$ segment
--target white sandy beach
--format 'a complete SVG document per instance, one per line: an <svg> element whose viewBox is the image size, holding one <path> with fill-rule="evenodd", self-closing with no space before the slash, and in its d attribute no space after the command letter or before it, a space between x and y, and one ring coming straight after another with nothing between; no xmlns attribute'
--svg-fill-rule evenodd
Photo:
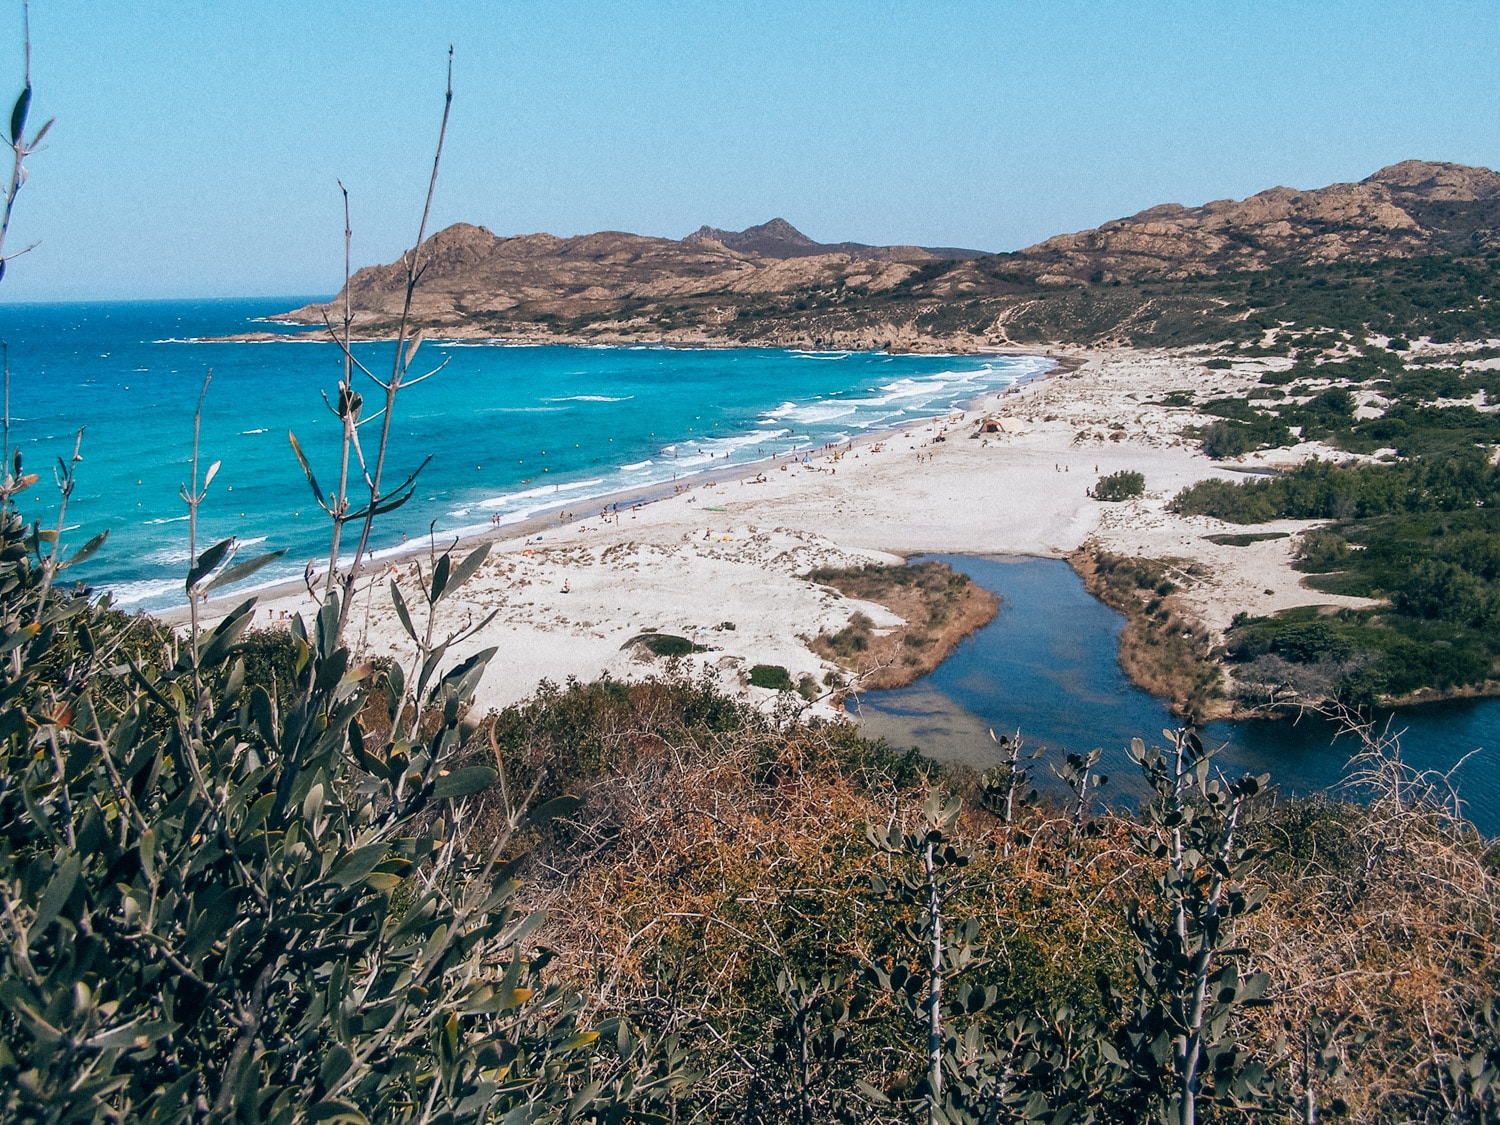
<svg viewBox="0 0 1500 1125"><path fill-rule="evenodd" d="M496 620L453 652L455 658L486 647L498 648L475 702L497 708L532 695L541 679L639 678L663 666L626 642L649 629L686 636L709 650L684 659L696 670L710 667L726 686L769 698L773 693L744 686L744 674L755 663L778 664L821 681L832 668L807 648L809 638L842 628L854 611L864 611L880 626L895 623L887 610L841 597L800 577L816 566L854 564L933 552L1062 556L1092 539L1113 552L1198 562L1208 573L1187 584L1183 597L1212 630L1223 630L1237 611L1264 613L1303 604L1356 603L1306 589L1291 566L1293 538L1232 547L1212 545L1204 535L1241 529L1203 518L1181 518L1167 511L1168 501L1185 485L1215 475L1241 480L1245 464L1209 461L1180 432L1208 420L1191 409L1158 404L1170 392L1244 393L1275 360L1238 362L1234 371L1207 371L1198 357L1177 353L1119 350L1078 355L1079 368L976 403L967 412L798 463L766 463L633 510L627 503L608 521L593 517L553 523L538 539L499 537L479 574L441 606L438 636L498 609ZM358 601L351 639L371 654L408 659L410 646L390 606L387 573ZM1125 468L1145 473L1146 496L1119 504L1098 503L1085 494L1100 476ZM317 608L307 594L281 588L262 598L256 620L263 625ZM1287 464L1326 450L1305 446L1246 458L1248 465ZM414 567L427 568L425 555L413 555L398 570L409 601L416 601ZM1014 419L1020 432L974 435L984 415ZM1310 524L1285 521L1260 530L1299 531Z"/></svg>

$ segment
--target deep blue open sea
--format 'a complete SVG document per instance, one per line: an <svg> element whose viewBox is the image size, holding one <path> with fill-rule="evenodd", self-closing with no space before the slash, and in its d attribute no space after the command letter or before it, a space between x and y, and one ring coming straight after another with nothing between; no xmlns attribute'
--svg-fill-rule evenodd
<svg viewBox="0 0 1500 1125"><path fill-rule="evenodd" d="M923 356L744 349L517 347L429 341L415 368L448 362L441 374L401 393L393 422L394 454L385 480L398 481L431 454L412 502L377 525L376 549L398 548L402 536L472 532L562 505L588 510L590 498L833 441L933 414L1048 369L1050 361L1027 357ZM77 575L110 591L121 608L158 608L180 602L187 552L185 508L177 492L189 477L194 403L206 373L213 372L203 418L202 462L223 462L200 516L200 545L234 534L249 552L285 548L288 556L256 581L299 574L308 560L326 555L328 527L287 443L294 430L325 488L336 476L339 427L320 396L333 393L342 370L336 345L204 343L197 338L276 328L260 318L303 304L311 297L254 300L0 306L0 335L10 347L12 440L44 481L23 499L28 515L56 511L49 467L71 452L74 431L84 426L83 457L66 520L73 545L107 527L110 541ZM354 349L374 372L389 372L391 347L372 343ZM379 390L366 385L367 415Z"/></svg>

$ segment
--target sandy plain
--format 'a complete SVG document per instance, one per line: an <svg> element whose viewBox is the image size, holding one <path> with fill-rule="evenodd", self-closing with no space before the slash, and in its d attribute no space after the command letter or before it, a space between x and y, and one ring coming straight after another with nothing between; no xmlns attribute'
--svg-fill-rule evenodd
<svg viewBox="0 0 1500 1125"><path fill-rule="evenodd" d="M493 621L449 653L454 659L491 646L497 650L475 700L482 710L531 697L541 680L635 678L661 671L664 662L629 641L652 630L688 637L705 650L680 660L695 675L706 669L726 687L771 702L775 693L747 685L747 670L756 663L776 664L820 682L835 669L807 647L813 636L843 628L858 610L881 628L899 623L887 609L847 598L804 577L813 567L890 561L925 553L1065 555L1092 540L1111 552L1198 563L1181 599L1212 631L1222 631L1237 612L1264 613L1304 604L1361 604L1307 589L1291 565L1296 536L1239 547L1215 545L1204 536L1238 529L1211 519L1173 515L1168 501L1187 484L1212 476L1231 478L1333 452L1310 444L1221 463L1208 460L1182 431L1210 420L1190 407L1162 403L1174 391L1202 399L1247 391L1276 359L1237 361L1231 370L1209 370L1200 354L1160 351L1058 352L1065 362L1054 375L965 405L967 409L798 461L761 462L690 486L670 497L636 505L628 497L605 519L598 508L496 533L489 557L470 582L438 607L437 638L495 613ZM351 641L366 653L410 662L412 647L392 608L387 584L399 580L409 602L420 603L417 575L431 571L425 552L375 566L353 612ZM257 624L272 624L317 608L304 588L266 590L257 608ZM1100 503L1087 494L1099 477L1125 468L1145 473L1146 495L1123 503ZM1254 530L1302 531L1311 523L1284 521ZM984 419L1005 420L1002 432L982 432Z"/></svg>

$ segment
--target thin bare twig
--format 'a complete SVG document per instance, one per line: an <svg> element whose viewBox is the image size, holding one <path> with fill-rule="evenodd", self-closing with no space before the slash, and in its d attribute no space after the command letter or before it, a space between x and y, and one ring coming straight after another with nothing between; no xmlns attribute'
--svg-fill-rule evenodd
<svg viewBox="0 0 1500 1125"><path fill-rule="evenodd" d="M394 403L420 342L420 332L407 347L413 299L420 272L420 260L433 201L453 98L452 77L453 49L449 49L445 100L431 174L415 244L404 257L406 268L405 295L395 344L391 380L386 386L386 400L374 470L369 480L370 499L363 518L357 550L343 582L344 594L340 604L337 631L340 637L347 621L355 586L364 564L375 517L383 498L380 489L387 457Z"/></svg>

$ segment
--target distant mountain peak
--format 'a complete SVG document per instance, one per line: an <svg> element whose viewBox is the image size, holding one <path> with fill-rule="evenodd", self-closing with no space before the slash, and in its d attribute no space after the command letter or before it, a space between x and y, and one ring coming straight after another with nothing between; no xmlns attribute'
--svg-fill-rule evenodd
<svg viewBox="0 0 1500 1125"><path fill-rule="evenodd" d="M683 239L683 243L711 241L739 253L745 253L773 259L787 259L842 253L854 259L869 260L885 260L894 257L927 256L940 259L953 260L983 257L986 252L952 247L880 246L857 242L819 243L803 233L783 218L778 217L740 231L729 231L705 225Z"/></svg>
<svg viewBox="0 0 1500 1125"><path fill-rule="evenodd" d="M828 252L831 248L823 246L801 232L784 219L778 217L761 224L749 227L741 231L729 231L704 225L683 241L714 241L732 250L777 258L799 257Z"/></svg>
<svg viewBox="0 0 1500 1125"><path fill-rule="evenodd" d="M804 234L783 218L777 217L762 224L748 228L741 232L742 236L775 239L788 242L798 243L808 246L816 246L821 245Z"/></svg>

